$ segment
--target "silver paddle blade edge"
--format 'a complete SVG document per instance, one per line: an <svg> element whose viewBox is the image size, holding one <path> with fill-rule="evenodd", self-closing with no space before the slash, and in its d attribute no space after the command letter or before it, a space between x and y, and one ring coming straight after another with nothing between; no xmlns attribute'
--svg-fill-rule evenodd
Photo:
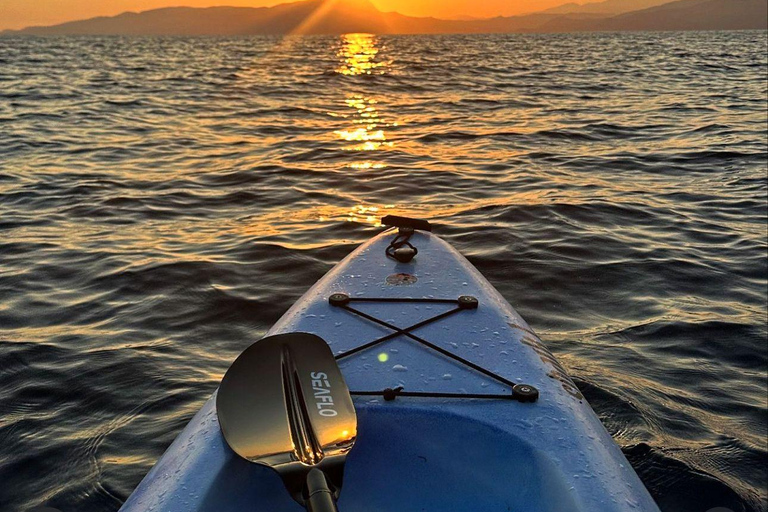
<svg viewBox="0 0 768 512"><path fill-rule="evenodd" d="M336 488L340 488L344 461L356 438L357 420L351 396L330 348L322 338L308 333L288 333L265 337L247 348L235 361L226 373L217 392L216 405L220 425L225 440L235 453L249 461L271 467L280 474L290 493L300 502L307 475L312 468L319 468L327 475Z"/></svg>

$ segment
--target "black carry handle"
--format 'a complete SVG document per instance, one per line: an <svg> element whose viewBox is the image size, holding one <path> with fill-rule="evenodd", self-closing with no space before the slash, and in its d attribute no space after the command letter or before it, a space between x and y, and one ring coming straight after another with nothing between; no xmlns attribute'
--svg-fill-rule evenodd
<svg viewBox="0 0 768 512"><path fill-rule="evenodd" d="M328 484L325 474L317 468L313 468L307 475L306 488L306 508L308 512L338 512L333 494Z"/></svg>
<svg viewBox="0 0 768 512"><path fill-rule="evenodd" d="M410 228L416 230L432 232L432 228L431 224L425 220L392 215L387 215L381 219L382 225L401 228Z"/></svg>

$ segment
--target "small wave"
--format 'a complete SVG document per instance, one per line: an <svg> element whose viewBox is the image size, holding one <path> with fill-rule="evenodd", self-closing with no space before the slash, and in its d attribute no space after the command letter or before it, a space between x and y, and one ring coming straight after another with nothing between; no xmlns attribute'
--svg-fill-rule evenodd
<svg viewBox="0 0 768 512"><path fill-rule="evenodd" d="M696 512L720 508L737 512L762 512L760 498L755 494L747 490L745 496L741 495L728 484L675 458L675 452L655 449L643 442L623 449L625 455L649 488L653 490L653 495L662 510L681 512ZM744 488L739 491L745 492Z"/></svg>

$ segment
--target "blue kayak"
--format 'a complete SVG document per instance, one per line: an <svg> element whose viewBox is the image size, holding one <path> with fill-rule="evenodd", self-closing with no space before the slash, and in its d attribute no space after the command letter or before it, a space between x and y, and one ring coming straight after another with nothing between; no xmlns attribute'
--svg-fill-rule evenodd
<svg viewBox="0 0 768 512"><path fill-rule="evenodd" d="M358 441L348 457L338 507L341 512L505 512L659 512L657 506L622 453L568 375L529 326L477 270L451 246L430 232L389 229L357 249L309 290L272 328L268 334L301 332L317 334L330 345L352 393L358 418ZM201 409L122 506L122 512L233 511L300 512L304 509L290 497L276 471L239 458L224 441L217 418L214 395Z"/></svg>

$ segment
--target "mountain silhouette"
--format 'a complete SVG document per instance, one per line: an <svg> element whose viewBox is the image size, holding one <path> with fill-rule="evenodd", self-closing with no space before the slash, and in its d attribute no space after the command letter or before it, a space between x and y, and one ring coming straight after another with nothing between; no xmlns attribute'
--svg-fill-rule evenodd
<svg viewBox="0 0 768 512"><path fill-rule="evenodd" d="M556 14L588 14L615 15L636 11L653 7L670 2L670 0L604 0L602 1L580 4L572 2L556 7L548 9L542 12Z"/></svg>
<svg viewBox="0 0 768 512"><path fill-rule="evenodd" d="M627 13L611 19L608 26L610 30L726 30L749 29L768 29L768 0L680 0L644 10Z"/></svg>
<svg viewBox="0 0 768 512"><path fill-rule="evenodd" d="M768 29L768 0L680 0L626 13L560 12L547 11L527 15L484 19L450 20L407 16L397 13L382 13L369 0L305 0L266 8L224 7L199 8L181 7L157 9L138 13L130 12L111 17L101 17L44 27L31 27L17 31L4 31L4 35L20 34L35 35L192 35L319 34L337 34L355 32L390 34L550 32L595 31L710 30ZM655 4L660 0L608 0L599 3L618 11L628 6Z"/></svg>
<svg viewBox="0 0 768 512"><path fill-rule="evenodd" d="M214 7L204 8L176 7L155 9L139 13L129 12L110 17L100 17L45 27L31 27L17 32L41 35L75 34L80 35L227 35L313 33L339 33L361 31L380 32L384 27L382 15L368 0L340 0L334 1L310 0L282 4L272 7L253 8L243 7Z"/></svg>

